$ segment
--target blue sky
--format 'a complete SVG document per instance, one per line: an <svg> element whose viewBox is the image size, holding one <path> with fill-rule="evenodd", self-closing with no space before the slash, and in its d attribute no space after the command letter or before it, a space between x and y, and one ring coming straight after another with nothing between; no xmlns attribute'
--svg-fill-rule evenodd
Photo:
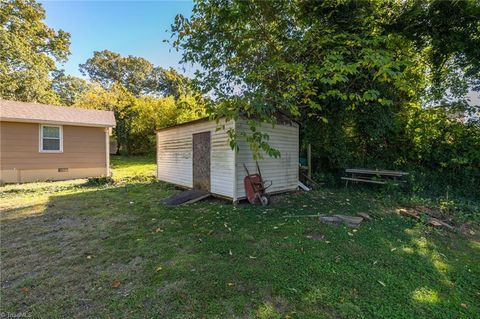
<svg viewBox="0 0 480 319"><path fill-rule="evenodd" d="M152 1L146 2L132 1L41 1L46 13L46 24L55 29L62 29L71 34L71 54L67 63L62 66L69 75L81 76L78 65L85 62L96 51L107 49L125 55L133 55L145 58L157 66L172 67L188 75L193 75L194 68L187 65L180 65L181 54L173 49L170 44L162 42L166 39L170 39L170 26L177 14L190 15L193 5L191 1Z"/></svg>

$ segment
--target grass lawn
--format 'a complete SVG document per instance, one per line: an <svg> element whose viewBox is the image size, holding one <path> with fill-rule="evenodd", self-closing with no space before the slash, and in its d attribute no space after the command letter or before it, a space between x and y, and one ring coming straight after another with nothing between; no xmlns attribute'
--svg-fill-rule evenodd
<svg viewBox="0 0 480 319"><path fill-rule="evenodd" d="M434 229L393 213L402 204L391 195L360 189L325 189L279 197L276 203L267 208L242 205L236 207L218 200L210 200L188 206L165 207L162 200L178 191L172 186L154 181L155 166L150 158L116 158L112 160L115 183L111 185L95 185L84 180L0 186L1 248L1 311L13 313L26 312L34 318L386 318L480 318L480 241L476 237ZM313 218L284 218L287 215L367 212L375 219L356 229L323 224Z"/></svg>

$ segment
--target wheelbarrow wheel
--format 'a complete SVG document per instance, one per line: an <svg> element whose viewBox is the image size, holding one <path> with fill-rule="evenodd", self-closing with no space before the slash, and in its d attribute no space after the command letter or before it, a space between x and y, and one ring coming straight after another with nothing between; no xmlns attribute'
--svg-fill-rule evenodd
<svg viewBox="0 0 480 319"><path fill-rule="evenodd" d="M268 196L266 195L261 195L260 198L260 202L262 206L267 206L270 202L270 200Z"/></svg>

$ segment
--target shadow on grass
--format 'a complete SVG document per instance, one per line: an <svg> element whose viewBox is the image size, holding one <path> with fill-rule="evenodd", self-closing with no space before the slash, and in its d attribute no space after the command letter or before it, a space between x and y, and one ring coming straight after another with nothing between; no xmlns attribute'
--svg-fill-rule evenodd
<svg viewBox="0 0 480 319"><path fill-rule="evenodd" d="M2 310L12 312L27 311L39 317L123 317L134 318L157 317L281 317L368 318L434 318L473 317L479 312L477 303L480 278L478 254L464 238L450 238L419 228L409 220L386 214L382 201L365 197L361 193L324 191L286 196L273 207L235 207L215 200L188 206L166 207L161 202L175 190L160 183L120 186L52 197L38 214L7 219L2 224ZM373 222L363 224L358 230L321 224L309 218L283 218L283 215L339 212L354 213L367 210L376 217Z"/></svg>

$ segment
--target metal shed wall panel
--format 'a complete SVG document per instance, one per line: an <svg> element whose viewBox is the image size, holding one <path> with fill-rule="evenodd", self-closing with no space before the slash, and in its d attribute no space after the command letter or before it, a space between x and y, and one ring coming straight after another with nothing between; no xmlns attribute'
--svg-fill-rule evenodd
<svg viewBox="0 0 480 319"><path fill-rule="evenodd" d="M234 186L235 152L230 148L228 139L227 130L234 127L234 121L226 123L222 120L218 124L214 121L209 121L194 123L187 125L180 126L157 132L157 179L186 187L192 187L193 182L192 171L192 134L211 131L211 191L213 194L234 198ZM225 124L225 129L221 129L217 131L217 127L221 127Z"/></svg>
<svg viewBox="0 0 480 319"><path fill-rule="evenodd" d="M273 182L272 186L266 191L271 192L278 192L295 190L298 186L298 167L299 145L299 130L296 124L278 125L261 124L260 131L269 135L269 145L281 152L281 158L273 158L263 153L263 160L258 160L263 179L269 181ZM244 138L239 138L238 143L239 151L236 155L236 199L241 199L245 197L245 193L243 179L247 175L243 166L244 162L252 175L256 170L256 165L248 144ZM249 127L245 120L237 120L235 126L238 137L242 131L251 135Z"/></svg>

